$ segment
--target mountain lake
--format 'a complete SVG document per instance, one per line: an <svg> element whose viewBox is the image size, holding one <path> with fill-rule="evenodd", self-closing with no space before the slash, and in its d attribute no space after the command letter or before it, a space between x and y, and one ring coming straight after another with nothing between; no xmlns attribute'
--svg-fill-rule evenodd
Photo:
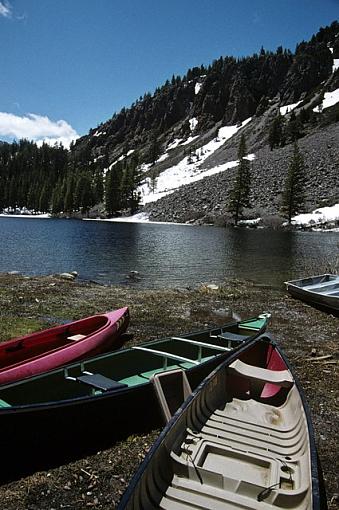
<svg viewBox="0 0 339 510"><path fill-rule="evenodd" d="M191 287L206 283L219 284L228 279L239 278L274 287L281 287L285 280L325 271L334 266L338 252L339 235L334 232L284 231L238 228L218 228L210 226L193 226L174 224L163 224L32 218L0 217L0 272L17 271L25 275L42 275L73 271L77 271L80 278L106 284L131 284L146 288ZM131 271L138 271L137 278L130 278Z"/></svg>

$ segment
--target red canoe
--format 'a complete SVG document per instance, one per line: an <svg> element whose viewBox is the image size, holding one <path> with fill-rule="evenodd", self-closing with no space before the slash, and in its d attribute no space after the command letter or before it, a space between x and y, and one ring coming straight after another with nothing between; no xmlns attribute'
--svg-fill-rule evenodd
<svg viewBox="0 0 339 510"><path fill-rule="evenodd" d="M90 317L11 340L0 344L0 384L8 383L47 371L73 361L101 353L112 348L122 346L118 339L126 331L129 321L129 309L125 307L114 311Z"/></svg>

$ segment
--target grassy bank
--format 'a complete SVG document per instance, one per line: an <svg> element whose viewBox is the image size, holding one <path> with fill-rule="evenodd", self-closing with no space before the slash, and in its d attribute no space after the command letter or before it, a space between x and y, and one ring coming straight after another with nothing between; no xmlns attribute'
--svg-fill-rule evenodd
<svg viewBox="0 0 339 510"><path fill-rule="evenodd" d="M217 290L201 287L195 290L182 289L170 290L142 290L131 286L118 287L104 286L78 281L66 281L56 277L26 278L22 276L2 274L0 278L0 341L63 322L127 305L130 307L131 319L129 331L133 336L126 346L147 340L225 323L229 320L231 312L243 319L266 310L272 314L270 329L287 354L304 388L312 413L318 447L324 473L330 509L339 508L336 484L338 449L337 445L338 429L338 411L336 407L337 387L335 356L339 338L338 331L339 319L325 314L289 297L284 291L255 285L249 282L229 281ZM74 510L87 508L112 509L118 501L129 480L159 431L154 431L147 435L130 437L119 443L112 442L112 448L72 463L32 475L0 487L1 508L5 510L33 510L69 508ZM315 351L317 356L331 354L332 358L322 361L313 361L311 354Z"/></svg>

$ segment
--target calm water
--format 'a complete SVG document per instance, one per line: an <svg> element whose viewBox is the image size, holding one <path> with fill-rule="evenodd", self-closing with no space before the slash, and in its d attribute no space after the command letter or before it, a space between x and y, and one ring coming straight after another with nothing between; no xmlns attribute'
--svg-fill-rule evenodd
<svg viewBox="0 0 339 510"><path fill-rule="evenodd" d="M333 263L338 253L339 234L315 232L282 232L262 230L229 229L175 225L140 224L69 220L0 218L0 272L17 271L29 275L48 274L76 270L81 278L94 280L105 283L128 283L126 276L132 270L138 270L142 278L136 285L147 287L173 287L194 286L201 283L217 283L231 277L249 279L279 287L285 279L301 276L311 268L321 268L325 263Z"/></svg>

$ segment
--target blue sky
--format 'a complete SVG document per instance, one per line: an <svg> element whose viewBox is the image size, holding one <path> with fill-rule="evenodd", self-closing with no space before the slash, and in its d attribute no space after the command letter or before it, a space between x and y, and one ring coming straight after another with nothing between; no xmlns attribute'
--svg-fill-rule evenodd
<svg viewBox="0 0 339 510"><path fill-rule="evenodd" d="M66 140L84 134L148 91L152 92L174 74L184 75L190 67L210 63L221 55L244 56L259 51L261 46L269 50L275 50L279 44L294 51L296 43L308 38L320 28L339 18L339 0L208 0L0 0L0 40L1 54L0 107L0 139L7 140L24 137L37 140L45 138Z"/></svg>

